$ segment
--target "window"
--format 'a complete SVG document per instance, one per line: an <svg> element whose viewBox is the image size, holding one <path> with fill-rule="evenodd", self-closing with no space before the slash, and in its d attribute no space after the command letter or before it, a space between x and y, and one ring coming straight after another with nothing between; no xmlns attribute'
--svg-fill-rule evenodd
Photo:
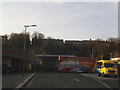
<svg viewBox="0 0 120 90"><path fill-rule="evenodd" d="M104 66L107 67L113 67L116 66L112 63L105 63Z"/></svg>
<svg viewBox="0 0 120 90"><path fill-rule="evenodd" d="M97 62L97 68L100 68L102 64L102 62Z"/></svg>

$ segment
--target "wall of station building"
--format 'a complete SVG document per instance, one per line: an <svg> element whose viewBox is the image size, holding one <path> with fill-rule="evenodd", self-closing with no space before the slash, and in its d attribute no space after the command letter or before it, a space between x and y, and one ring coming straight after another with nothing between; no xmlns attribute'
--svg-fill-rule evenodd
<svg viewBox="0 0 120 90"><path fill-rule="evenodd" d="M41 70L42 71L43 70L47 70L52 71L50 70L54 71L58 70L58 57L37 57L36 62L36 69L37 71Z"/></svg>
<svg viewBox="0 0 120 90"><path fill-rule="evenodd" d="M18 59L19 58L7 57L7 56L2 56L2 67L3 65L7 66L8 65L10 66L10 69L11 71L10 72L22 72L22 68L23 68L23 61L21 59ZM3 69L3 68L2 68ZM3 71L3 70L2 71Z"/></svg>

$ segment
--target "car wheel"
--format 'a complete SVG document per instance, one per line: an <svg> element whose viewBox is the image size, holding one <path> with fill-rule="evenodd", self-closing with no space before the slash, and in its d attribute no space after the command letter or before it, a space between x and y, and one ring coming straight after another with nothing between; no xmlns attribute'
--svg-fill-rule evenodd
<svg viewBox="0 0 120 90"><path fill-rule="evenodd" d="M105 77L104 73L102 73L102 76Z"/></svg>
<svg viewBox="0 0 120 90"><path fill-rule="evenodd" d="M101 76L101 74L98 74L98 76Z"/></svg>

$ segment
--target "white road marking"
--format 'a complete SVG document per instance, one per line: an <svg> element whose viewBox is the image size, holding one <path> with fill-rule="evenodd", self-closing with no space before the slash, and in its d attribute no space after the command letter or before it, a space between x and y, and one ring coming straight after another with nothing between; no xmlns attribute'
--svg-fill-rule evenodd
<svg viewBox="0 0 120 90"><path fill-rule="evenodd" d="M79 80L75 78L72 79L76 81L79 82Z"/></svg>
<svg viewBox="0 0 120 90"><path fill-rule="evenodd" d="M95 78L93 79L99 82L108 88L112 89L110 86L99 80Z"/></svg>
<svg viewBox="0 0 120 90"><path fill-rule="evenodd" d="M97 74L80 74L80 75L92 78L96 78L100 80L118 80L118 78L105 77L98 76Z"/></svg>
<svg viewBox="0 0 120 90"><path fill-rule="evenodd" d="M92 78L102 84L108 88L112 89L110 86L99 80L97 79L99 78L94 77L84 74L81 75L89 78Z"/></svg>

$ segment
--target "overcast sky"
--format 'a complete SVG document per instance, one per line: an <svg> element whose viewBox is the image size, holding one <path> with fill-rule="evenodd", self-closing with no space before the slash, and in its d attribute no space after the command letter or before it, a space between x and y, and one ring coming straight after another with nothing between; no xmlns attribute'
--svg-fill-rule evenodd
<svg viewBox="0 0 120 90"><path fill-rule="evenodd" d="M7 3L2 3L2 10L1 8L2 16L2 27L0 31L1 35L8 34L13 33L11 32L18 33L24 31L24 25L27 24L35 24L38 26L36 27L31 27L26 30L31 34L35 31L37 31L44 34L46 37L49 36L50 36L57 39L57 38L62 39L73 39L77 40L90 39L98 39L98 38L102 39L106 39L110 37L114 37L114 38L118 37L118 3L116 2L91 2L59 2L61 3L53 2L28 2L10 2L12 3L5 2Z"/></svg>

